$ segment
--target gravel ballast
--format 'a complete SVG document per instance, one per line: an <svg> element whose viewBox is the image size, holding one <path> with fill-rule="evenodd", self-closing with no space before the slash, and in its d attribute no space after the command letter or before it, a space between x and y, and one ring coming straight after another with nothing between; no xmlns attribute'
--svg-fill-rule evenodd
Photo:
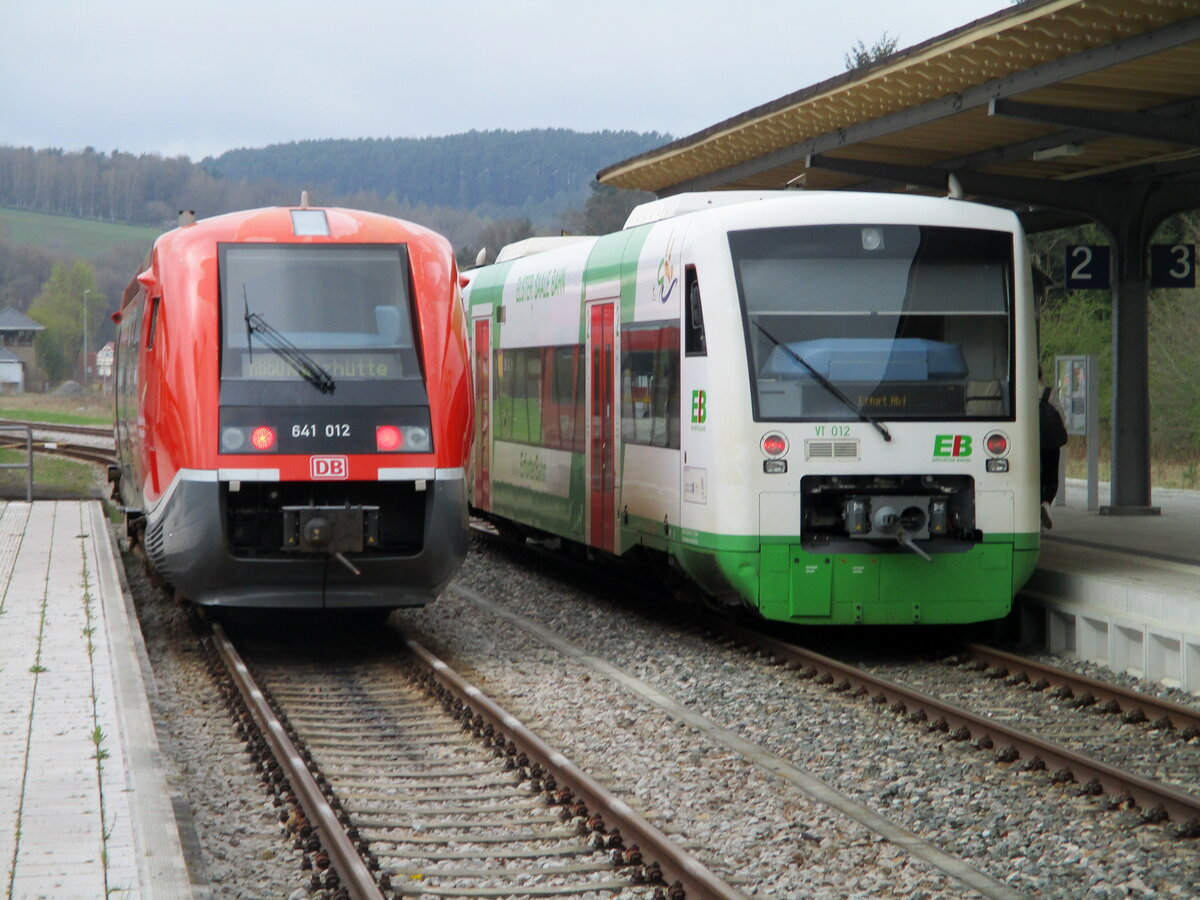
<svg viewBox="0 0 1200 900"><path fill-rule="evenodd" d="M980 896L961 882L730 749L728 744L682 723L589 664L588 655L604 661L720 727L824 781L827 785L979 869L1017 895L1054 898L1185 897L1200 896L1200 841L1171 841L1165 826L1138 826L1136 813L1106 811L1104 801L1078 796L1077 789L1052 785L1045 773L1017 773L966 747L936 737L888 712L802 680L770 660L671 620L670 613L643 612L487 549L473 551L457 582L559 636L584 655L570 658L518 625L490 613L453 588L429 608L397 612L391 622L419 639L734 884L757 896L839 898L923 898ZM219 697L182 606L149 585L136 562L127 571L156 678L161 738L173 761L178 790L189 806L197 846L192 863L212 898L314 898L272 805Z"/></svg>
<svg viewBox="0 0 1200 900"><path fill-rule="evenodd" d="M1135 812L1107 812L1103 801L1079 796L1076 788L1052 785L1045 773L1017 773L991 762L991 757L935 737L883 710L800 680L771 661L560 581L486 550L472 555L458 581L558 634L584 652L602 658L708 718L821 778L826 783L1029 896L1072 898L1188 897L1200 894L1200 842L1171 840L1164 826L1138 826ZM658 824L706 850L705 861L726 877L749 876L748 891L777 896L970 896L968 891L861 828L682 726L659 716L608 680L548 649L544 642L487 613L452 590L428 610L401 612L398 620L429 638L440 652L583 765L652 805L643 810L654 821L656 810L670 810Z"/></svg>

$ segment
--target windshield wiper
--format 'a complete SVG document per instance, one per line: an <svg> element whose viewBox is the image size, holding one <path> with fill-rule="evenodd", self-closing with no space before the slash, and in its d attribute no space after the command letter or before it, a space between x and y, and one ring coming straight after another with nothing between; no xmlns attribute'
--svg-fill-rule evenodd
<svg viewBox="0 0 1200 900"><path fill-rule="evenodd" d="M330 373L266 322L259 314L249 312L247 303L245 318L247 329L248 346L252 344L252 336L257 333L262 343L291 366L295 372L305 380L323 393L333 393L336 385Z"/></svg>
<svg viewBox="0 0 1200 900"><path fill-rule="evenodd" d="M891 437L887 428L882 423L868 415L835 385L792 349L778 340L759 323L756 321L752 323L776 346L780 348L805 368L816 381L831 394L854 412L858 419L871 425L881 434L886 441L891 441Z"/></svg>
<svg viewBox="0 0 1200 900"><path fill-rule="evenodd" d="M254 329L250 321L250 313L248 305L248 298L245 284L243 284L244 310L244 320L246 323L247 347L248 357L251 364L253 361L253 335Z"/></svg>

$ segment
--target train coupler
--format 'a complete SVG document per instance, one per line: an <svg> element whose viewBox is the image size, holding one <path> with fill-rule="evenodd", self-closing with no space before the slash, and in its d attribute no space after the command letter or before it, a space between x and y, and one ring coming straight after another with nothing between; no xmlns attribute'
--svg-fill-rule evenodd
<svg viewBox="0 0 1200 900"><path fill-rule="evenodd" d="M357 575L362 573L343 555L348 552L361 552L379 545L379 506L311 507L284 507L282 509L283 517L283 550L288 551L328 554Z"/></svg>

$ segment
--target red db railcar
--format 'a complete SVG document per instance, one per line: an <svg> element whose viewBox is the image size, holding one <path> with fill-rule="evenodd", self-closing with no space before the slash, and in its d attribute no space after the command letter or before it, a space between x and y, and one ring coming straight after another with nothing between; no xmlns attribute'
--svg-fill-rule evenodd
<svg viewBox="0 0 1200 900"><path fill-rule="evenodd" d="M456 265L448 241L423 227L381 215L340 208L312 208L260 208L197 221L185 214L179 227L161 236L123 296L118 322L115 433L119 464L112 473L131 539L142 544L151 568L189 600L207 606L332 608L416 606L434 599L458 570L469 545L464 473L473 430L469 364Z"/></svg>

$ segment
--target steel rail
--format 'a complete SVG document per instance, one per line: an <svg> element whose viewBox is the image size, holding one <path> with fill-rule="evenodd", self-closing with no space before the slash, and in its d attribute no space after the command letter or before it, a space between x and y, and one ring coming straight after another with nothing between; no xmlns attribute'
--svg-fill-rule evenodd
<svg viewBox="0 0 1200 900"><path fill-rule="evenodd" d="M599 815L608 826L618 825L623 837L638 844L644 858L658 863L667 882L679 880L690 900L745 900L746 895L726 883L667 836L558 751L545 742L479 690L465 681L447 665L407 635L404 639L409 649L429 668L438 682L496 728L502 730L522 753L553 774L560 786L565 786L586 804L590 813Z"/></svg>
<svg viewBox="0 0 1200 900"><path fill-rule="evenodd" d="M101 465L112 466L117 464L114 453L103 448L86 445L39 440L34 440L31 446L32 451ZM21 449L26 447L24 439L16 439L0 435L0 449Z"/></svg>
<svg viewBox="0 0 1200 900"><path fill-rule="evenodd" d="M6 425L27 426L32 429L42 431L52 431L81 434L97 437L113 437L113 426L109 425L104 426L78 425L56 423L41 421L32 421L0 419L0 424Z"/></svg>
<svg viewBox="0 0 1200 900"><path fill-rule="evenodd" d="M889 703L902 705L903 711L913 715L924 715L937 730L949 732L957 740L975 739L977 746L1012 748L1013 759L1040 760L1048 769L1069 772L1071 781L1084 782L1093 781L1111 795L1130 798L1154 819L1165 816L1189 830L1200 824L1200 798L1166 785L1135 775L986 717L977 715L934 697L867 673L855 667L775 638L742 628L728 627L725 633L746 644L769 652L789 663L807 667L841 680L851 689L862 688Z"/></svg>
<svg viewBox="0 0 1200 900"><path fill-rule="evenodd" d="M1089 694L1097 704L1111 703L1119 707L1118 711L1130 714L1140 713L1149 722L1169 722L1172 728L1182 731L1192 730L1200 734L1200 711L1169 701L1058 668L1050 664L1028 659L997 649L978 644L968 644L965 649L972 658L999 669L1004 669L1008 675L1023 673L1032 680L1043 679L1051 686L1069 687L1077 698Z"/></svg>
<svg viewBox="0 0 1200 900"><path fill-rule="evenodd" d="M215 647L241 694L255 722L283 770L300 803L339 875L342 885L348 889L352 900L387 900L368 867L356 850L352 842L285 729L268 704L264 695L238 653L219 624L210 622Z"/></svg>

